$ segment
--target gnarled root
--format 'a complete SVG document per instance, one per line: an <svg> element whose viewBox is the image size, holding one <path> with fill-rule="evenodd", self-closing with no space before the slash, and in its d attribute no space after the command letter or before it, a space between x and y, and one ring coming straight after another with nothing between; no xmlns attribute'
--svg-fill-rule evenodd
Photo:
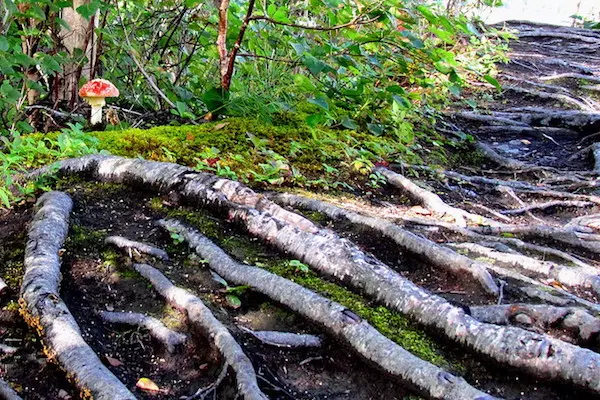
<svg viewBox="0 0 600 400"><path fill-rule="evenodd" d="M498 295L499 290L497 285L484 264L472 260L453 251L403 229L396 225L385 220L361 215L321 201L290 194L281 194L274 197L275 202L293 207L297 207L323 213L334 220L344 219L352 223L370 228L391 239L404 250L414 254L432 263L439 268L445 269L456 275L461 276L466 273L474 277L489 294Z"/></svg>
<svg viewBox="0 0 600 400"><path fill-rule="evenodd" d="M72 202L68 195L60 192L48 192L40 197L37 204L42 207L37 211L28 233L28 237L25 253L25 272L21 289L22 312L28 324L36 329L43 338L51 357L55 358L59 365L72 377L76 386L83 391L90 391L96 400L135 399L133 395L102 363L93 351L82 338L78 325L59 295L59 287L61 279L59 253L68 231L68 223Z"/></svg>
<svg viewBox="0 0 600 400"><path fill-rule="evenodd" d="M486 257L495 260L502 265L518 268L555 279L559 283L570 286L587 288L593 290L596 294L600 294L600 278L598 275L598 271L592 268L587 269L579 267L559 265L549 261L542 261L524 255L510 254L502 252L474 243L452 244L453 248L465 250L477 256Z"/></svg>
<svg viewBox="0 0 600 400"><path fill-rule="evenodd" d="M495 360L529 372L537 377L560 380L600 393L600 354L554 339L513 327L500 328L494 325L481 323L440 297L432 294L409 281L373 257L365 254L351 243L316 227L311 231L299 228L290 222L293 218L282 220L264 212L231 202L224 194L214 190L205 183L211 179L204 174L193 174L187 179L188 170L174 164L111 157L87 163L87 172L114 182L127 183L145 182L146 186L159 187L167 180L171 190L177 189L187 200L210 205L221 210L228 210L232 219L241 223L248 231L308 264L312 268L363 292L385 305L411 317L423 325L436 329L455 341ZM63 172L70 172L67 166L80 165L82 158L60 162L56 166ZM172 171L179 171L175 179Z"/></svg>
<svg viewBox="0 0 600 400"><path fill-rule="evenodd" d="M505 305L479 306L470 307L471 315L479 321L501 325L515 324L530 329L536 328L544 332L550 328L556 328L563 329L570 333L574 339L583 344L588 344L593 340L597 340L600 332L600 319L592 315L584 309L572 307L557 307L545 305L517 304L509 304Z"/></svg>
<svg viewBox="0 0 600 400"><path fill-rule="evenodd" d="M239 395L248 400L268 399L260 390L257 383L254 367L239 345L224 325L216 319L212 313L203 303L200 299L184 289L177 287L157 269L147 264L134 264L134 269L150 282L158 293L172 306L186 313L190 322L206 334L214 343L226 362L235 373Z"/></svg>
<svg viewBox="0 0 600 400"><path fill-rule="evenodd" d="M484 217L466 212L467 211L450 206L443 201L438 195L420 187L407 178L402 175L383 167L376 167L375 171L381 173L388 181L388 183L400 189L412 200L428 209L435 214L452 216L458 226L466 226L466 219L479 223L483 223L490 220Z"/></svg>
<svg viewBox="0 0 600 400"><path fill-rule="evenodd" d="M151 336L156 340L161 343L168 352L173 353L177 348L185 343L187 339L186 335L174 331L168 328L158 319L139 313L115 312L101 311L99 314L103 321L113 324L119 324L135 326L141 328L146 329Z"/></svg>
<svg viewBox="0 0 600 400"><path fill-rule="evenodd" d="M246 285L291 309L327 329L332 335L348 344L360 355L383 368L387 372L403 380L411 383L432 398L455 399L491 399L494 398L470 386L464 379L456 377L408 352L381 334L365 321L341 305L324 298L309 290L284 278L259 268L236 262L218 247L197 231L186 226L175 220L163 220L158 223L166 229L176 232L184 237L192 248L220 275L229 281L239 285Z"/></svg>

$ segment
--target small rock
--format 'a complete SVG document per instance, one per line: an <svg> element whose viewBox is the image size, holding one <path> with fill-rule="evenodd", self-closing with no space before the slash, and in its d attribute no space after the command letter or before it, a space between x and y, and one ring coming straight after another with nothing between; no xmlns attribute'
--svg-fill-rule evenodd
<svg viewBox="0 0 600 400"><path fill-rule="evenodd" d="M64 389L60 389L58 393L58 397L61 399L66 399L64 400L72 399L72 396L68 394L69 393L65 390Z"/></svg>

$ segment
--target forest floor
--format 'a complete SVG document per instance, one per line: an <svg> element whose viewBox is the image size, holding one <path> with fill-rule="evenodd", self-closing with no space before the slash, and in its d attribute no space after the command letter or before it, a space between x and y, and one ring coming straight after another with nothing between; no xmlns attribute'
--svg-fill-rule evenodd
<svg viewBox="0 0 600 400"><path fill-rule="evenodd" d="M332 337L326 328L255 291L228 283L212 274L203 259L191 252L178 236L157 228L156 220L175 217L195 226L236 260L275 272L347 307L408 350L494 396L509 399L580 399L600 396L567 383L537 377L501 363L441 335L437 330L382 307L366 293L353 292L334 280L305 271L299 258L249 234L244 227L218 208L197 206L178 193L116 183L99 183L73 176L62 178L54 189L66 192L74 201L69 233L61 251L63 280L60 295L79 324L83 338L108 368L138 398L184 399L218 380L223 361L209 339L190 327L185 314L169 305L132 268L132 262L150 262L176 284L198 295L230 332L253 363L261 390L272 399L418 399L420 394L355 353L349 345ZM479 153L462 157L470 162L448 172L407 165L391 165L385 171L399 172L446 203L439 209L405 186L390 183L367 198L354 195L336 196L314 193L309 195L342 208L395 223L413 233L488 265L500 289L493 296L470 276L453 274L397 245L379 232L347 222L329 220L322 212L306 211L302 214L318 226L356 243L359 249L378 258L405 278L475 315L474 307L526 303L566 307L577 306L595 317L600 311L598 287L553 273L560 268L577 267L586 272L600 268L600 181L600 148L593 146L600 136L600 32L517 23L509 25L521 32L521 38L511 42L510 63L500 66L501 94L492 86L472 95L478 106L471 110L459 105L447 111L448 119L440 125L440 131L471 134L475 139ZM0 374L25 399L77 399L80 389L61 367L47 359L48 348L22 320L17 303L24 270L23 261L29 225L36 211L31 203L0 213L0 271L9 288L1 297L0 328ZM530 312L506 314L501 321L595 350L599 349L600 324L586 336L559 318L538 321ZM167 327L189 336L184 345L170 352L143 329L106 323L99 311L139 312L159 318ZM324 339L321 348L284 348L271 346L249 334L245 327L254 331L278 331L314 334ZM104 242L112 234L166 249L171 260L156 260L132 250L121 251ZM236 399L235 374L230 373L209 398ZM159 391L135 388L140 378L148 378L158 385ZM482 322L492 322L489 316L480 316Z"/></svg>

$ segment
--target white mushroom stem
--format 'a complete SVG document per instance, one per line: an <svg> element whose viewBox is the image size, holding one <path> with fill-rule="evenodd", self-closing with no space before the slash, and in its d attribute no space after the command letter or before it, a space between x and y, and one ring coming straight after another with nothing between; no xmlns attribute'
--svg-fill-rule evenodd
<svg viewBox="0 0 600 400"><path fill-rule="evenodd" d="M102 108L106 103L105 98L101 97L86 97L85 99L91 107L90 124L95 125L101 123L102 119Z"/></svg>

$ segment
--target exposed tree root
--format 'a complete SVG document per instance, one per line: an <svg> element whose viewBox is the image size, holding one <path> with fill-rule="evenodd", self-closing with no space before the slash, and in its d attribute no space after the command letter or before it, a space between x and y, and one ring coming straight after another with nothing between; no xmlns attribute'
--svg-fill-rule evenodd
<svg viewBox="0 0 600 400"><path fill-rule="evenodd" d="M320 212L335 220L346 220L354 224L367 227L394 241L402 249L416 255L440 268L444 269L458 276L466 274L473 276L483 287L487 292L495 295L499 294L498 286L487 270L487 266L482 263L476 262L451 250L438 245L430 240L420 237L385 220L361 215L318 200L310 199L295 195L287 194L276 195L274 200L280 204Z"/></svg>
<svg viewBox="0 0 600 400"><path fill-rule="evenodd" d="M476 232L489 235L492 234L496 235L509 234L555 242L559 242L565 245L584 250L592 255L597 256L600 252L600 236L592 234L580 233L576 231L544 225L512 225L504 224L504 225L473 227L468 228Z"/></svg>
<svg viewBox="0 0 600 400"><path fill-rule="evenodd" d="M568 78L581 80L585 80L596 83L600 83L600 77L591 75L587 75L574 73L562 73L560 74L540 77L539 79L543 81L548 81L564 79Z"/></svg>
<svg viewBox="0 0 600 400"><path fill-rule="evenodd" d="M554 127L540 127L518 126L513 125L501 126L490 125L488 126L481 126L476 129L479 134L489 134L512 133L513 135L517 135L548 140L558 145L554 137L561 136L573 137L579 134L574 130L566 128Z"/></svg>
<svg viewBox="0 0 600 400"><path fill-rule="evenodd" d="M600 174L600 143L594 143L591 150L594 160L594 165L593 172L597 174Z"/></svg>
<svg viewBox="0 0 600 400"><path fill-rule="evenodd" d="M529 96L537 97L541 99L550 100L554 100L563 103L563 104L573 106L583 111L595 111L590 105L585 102L565 94L548 92L529 89L517 86L511 86L509 87L505 87L502 89L511 91Z"/></svg>
<svg viewBox="0 0 600 400"><path fill-rule="evenodd" d="M600 294L600 277L597 275L598 271L594 269L586 269L579 267L574 267L559 265L555 263L547 261L541 261L527 256L505 253L474 243L453 244L454 248L466 250L469 252L478 256L490 258L497 261L502 265L519 268L549 277L564 285L592 289L596 294Z"/></svg>
<svg viewBox="0 0 600 400"><path fill-rule="evenodd" d="M494 224L494 221L479 215L473 214L461 209L450 206L443 201L438 195L420 187L407 178L402 175L392 171L384 167L377 167L373 170L382 174L387 179L388 183L401 190L412 200L428 209L434 213L441 215L450 215L455 221L458 226L466 226L465 219L481 224Z"/></svg>
<svg viewBox="0 0 600 400"><path fill-rule="evenodd" d="M275 331L255 331L241 326L240 329L254 337L263 343L274 347L297 348L303 348L310 347L317 348L322 346L322 341L320 337L315 335Z"/></svg>
<svg viewBox="0 0 600 400"><path fill-rule="evenodd" d="M571 307L557 307L545 305L515 304L509 304L505 305L485 306L478 306L470 307L471 315L475 318L483 322L491 323L501 325L517 324L528 329L536 328L537 330L545 331L551 328L565 329L575 339L583 344L588 344L593 341L597 341L600 330L600 320L583 309Z"/></svg>
<svg viewBox="0 0 600 400"><path fill-rule="evenodd" d="M572 129L579 132L590 132L592 133L600 131L600 113L571 110L561 110L526 107L513 109L509 111L493 112L490 114L495 117L504 118L523 123L532 126L559 127Z"/></svg>
<svg viewBox="0 0 600 400"><path fill-rule="evenodd" d="M22 399L12 388L6 381L0 379L0 399L7 400L22 400Z"/></svg>
<svg viewBox="0 0 600 400"><path fill-rule="evenodd" d="M179 188L181 194L188 200L228 209L233 220L240 222L248 231L308 264L314 269L361 291L382 303L411 317L425 326L437 329L451 339L495 360L529 372L537 377L561 380L600 393L600 355L555 339L516 328L499 328L493 325L480 323L439 296L433 295L415 285L376 259L363 253L348 241L343 240L329 232L318 230L315 226L312 232L298 228L289 222L292 218L284 221L264 212L233 203L205 183L212 179L209 174L193 174L183 167L167 163L94 156L58 162L52 167L62 172L87 172L93 176L119 183L145 183L146 187Z"/></svg>
<svg viewBox="0 0 600 400"><path fill-rule="evenodd" d="M141 328L146 329L152 337L162 344L168 352L173 353L177 348L185 343L187 339L186 335L174 331L168 328L158 319L139 313L115 312L101 311L99 314L103 321L113 324L120 324L134 326Z"/></svg>
<svg viewBox="0 0 600 400"><path fill-rule="evenodd" d="M145 254L167 261L170 259L166 251L147 244L135 241L130 240L126 238L119 236L110 236L105 239L105 243L114 245L118 248L128 250L131 258L131 251L132 249Z"/></svg>
<svg viewBox="0 0 600 400"><path fill-rule="evenodd" d="M59 287L61 279L59 253L68 231L68 221L73 202L66 194L59 192L48 192L40 197L37 204L41 207L37 212L28 233L28 239L25 251L25 270L21 291L22 313L28 324L37 330L44 340L50 358L55 358L59 365L71 376L74 383L83 393L90 393L96 399L108 400L135 399L133 395L104 365L82 338L78 325L59 295Z"/></svg>
<svg viewBox="0 0 600 400"><path fill-rule="evenodd" d="M510 75L502 74L502 78L516 82L520 82L532 86L552 90L566 94L570 94L569 90L561 86L546 84L541 83L529 80L516 77Z"/></svg>
<svg viewBox="0 0 600 400"><path fill-rule="evenodd" d="M454 399L491 399L492 397L470 386L464 379L456 377L408 352L381 334L365 321L341 305L324 298L309 290L284 278L259 268L236 262L212 242L198 232L174 220L163 220L159 224L166 229L177 232L187 240L190 246L203 258L207 260L212 269L229 281L239 285L247 285L325 328L333 335L349 345L360 355L379 366L389 373L414 385L422 392L433 398Z"/></svg>
<svg viewBox="0 0 600 400"><path fill-rule="evenodd" d="M492 148L486 144L481 142L476 142L475 147L483 156L500 166L512 170L524 170L529 168L530 166L525 163L521 161L509 158L501 155Z"/></svg>
<svg viewBox="0 0 600 400"><path fill-rule="evenodd" d="M584 74L590 74L594 72L594 69L582 64L568 61L561 58L548 57L548 55L536 53L525 53L514 52L510 53L511 57L518 57L521 61L525 61L533 65L538 64L551 65L564 67L573 70L578 71ZM513 58L509 61L513 64L516 60ZM527 60L523 59L534 59L535 62ZM539 73L539 69L534 69L534 71Z"/></svg>
<svg viewBox="0 0 600 400"><path fill-rule="evenodd" d="M588 43L596 44L600 44L600 38L587 36L576 34L564 32L545 30L534 30L519 32L518 34L519 38L532 37L538 37L555 38L571 40L577 40Z"/></svg>
<svg viewBox="0 0 600 400"><path fill-rule="evenodd" d="M200 299L184 289L177 287L157 269L145 264L134 264L134 269L150 282L158 293L172 306L186 313L190 322L208 336L222 355L225 361L235 373L238 391L238 395L247 400L260 399L268 399L260 390L257 383L255 370L250 361L226 327L217 320L212 313L203 303Z"/></svg>
<svg viewBox="0 0 600 400"><path fill-rule="evenodd" d="M585 201L551 201L549 202L533 204L521 208L502 211L503 214L510 215L516 215L521 214L535 210L547 210L551 208L562 207L575 207L580 208L585 207L589 207L594 205L594 203Z"/></svg>
<svg viewBox="0 0 600 400"><path fill-rule="evenodd" d="M481 114L473 112L460 111L449 115L468 120L479 122L490 123L496 125L513 125L517 126L528 127L528 124L521 122L508 118L499 117L495 117L491 115Z"/></svg>
<svg viewBox="0 0 600 400"><path fill-rule="evenodd" d="M411 217L412 218L402 217L402 221L414 224L439 227L468 239L479 241L495 241L529 252L537 253L545 257L549 255L559 258L584 268L591 268L591 266L572 255L557 249L545 246L538 245L526 242L516 238L491 236L487 236L470 230L465 228L458 227L452 224L428 219Z"/></svg>

